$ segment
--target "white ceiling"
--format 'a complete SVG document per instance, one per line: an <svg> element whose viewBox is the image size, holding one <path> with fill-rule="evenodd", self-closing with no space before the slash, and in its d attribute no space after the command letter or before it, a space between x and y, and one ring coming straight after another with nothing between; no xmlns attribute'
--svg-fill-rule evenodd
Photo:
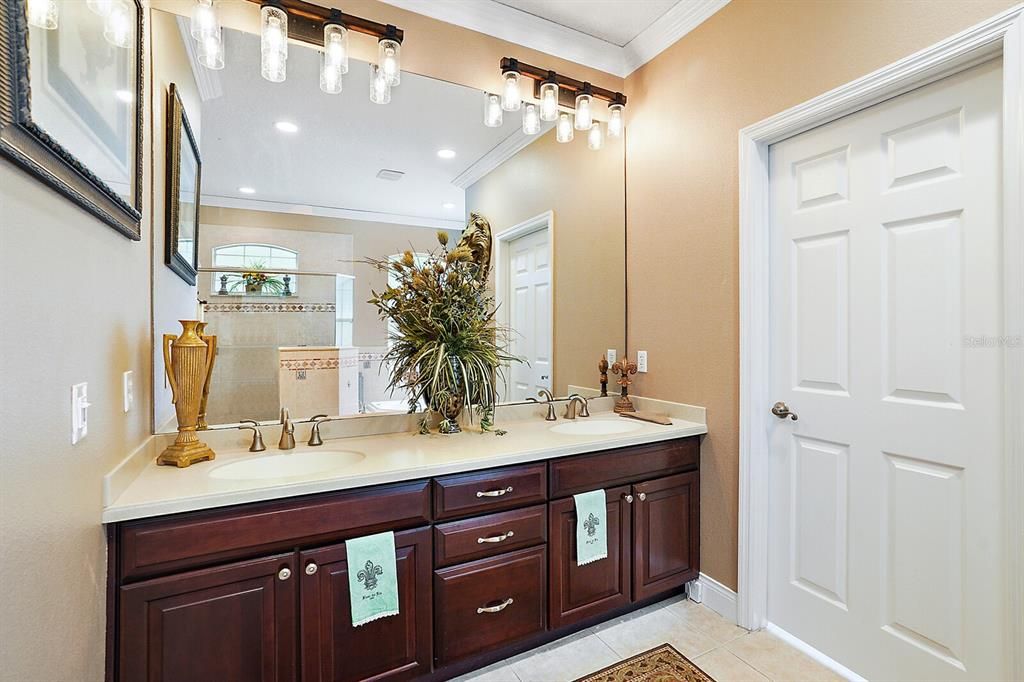
<svg viewBox="0 0 1024 682"><path fill-rule="evenodd" d="M388 4L479 32L616 75L625 77L660 53L727 4L727 0L382 0Z"/></svg>
<svg viewBox="0 0 1024 682"><path fill-rule="evenodd" d="M464 192L451 181L507 138L521 135L518 114L507 114L503 128L484 127L481 91L404 72L401 85L392 89L392 102L384 106L370 103L368 65L352 60L341 95L326 95L319 90L319 51L290 44L286 82L275 84L262 79L259 66L260 36L225 29L225 69L216 73L205 69L203 91L207 94L200 113L203 203L344 216L441 227L460 227L465 213ZM380 169L404 170L405 176L396 183L375 178ZM275 122L283 120L296 123L300 130L292 135L275 130ZM438 149L453 149L457 156L449 161L438 158ZM250 196L237 191L245 185L257 191Z"/></svg>
<svg viewBox="0 0 1024 682"><path fill-rule="evenodd" d="M620 47L625 46L681 0L634 0L627 2L620 0L563 0L559 1L545 0L495 0L500 4L525 12L605 41Z"/></svg>

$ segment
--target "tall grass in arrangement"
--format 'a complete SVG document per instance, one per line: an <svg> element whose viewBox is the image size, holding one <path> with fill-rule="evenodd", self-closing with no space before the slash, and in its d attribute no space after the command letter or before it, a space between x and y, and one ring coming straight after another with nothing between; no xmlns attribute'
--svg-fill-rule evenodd
<svg viewBox="0 0 1024 682"><path fill-rule="evenodd" d="M393 273L394 284L379 292L373 291L369 302L375 306L381 319L392 322L391 346L384 359L390 365L389 390L400 389L409 392L409 411L413 413L422 398L428 409L420 425L420 433L427 433L431 411L440 414L440 433L460 432L459 418L467 408L479 416L483 431L492 430L498 383L504 380L503 367L508 363L522 361L506 352L510 330L496 322L496 302L486 286L490 255L488 247L484 262L465 239L449 251L447 232L438 231L439 246L419 262L409 250L398 260L368 258L364 261L381 271Z"/></svg>

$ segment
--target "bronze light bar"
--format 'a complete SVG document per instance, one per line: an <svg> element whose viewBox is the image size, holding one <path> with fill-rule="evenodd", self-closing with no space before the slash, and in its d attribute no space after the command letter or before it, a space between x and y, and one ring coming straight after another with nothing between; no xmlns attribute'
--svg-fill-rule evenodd
<svg viewBox="0 0 1024 682"><path fill-rule="evenodd" d="M301 0L247 0L258 5L271 5L284 10L288 15L288 36L292 39L319 46L323 46L323 28L325 23L340 23L351 31L372 36L378 39L387 38L401 43L404 38L404 31L390 24L383 24Z"/></svg>
<svg viewBox="0 0 1024 682"><path fill-rule="evenodd" d="M624 94L596 86L588 82L578 80L552 71L527 64L510 57L501 58L500 65L502 73L510 70L519 72L522 76L530 78L535 82L534 87L535 96L539 98L539 86L545 82L554 82L559 86L560 96L560 104L562 99L561 92L566 91L571 92L574 105L575 94L586 90L595 98L611 103L625 105L627 99Z"/></svg>

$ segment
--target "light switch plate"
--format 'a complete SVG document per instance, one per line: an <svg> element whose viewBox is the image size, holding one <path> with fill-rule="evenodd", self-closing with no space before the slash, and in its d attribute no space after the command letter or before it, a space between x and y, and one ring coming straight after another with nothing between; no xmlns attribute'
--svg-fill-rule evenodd
<svg viewBox="0 0 1024 682"><path fill-rule="evenodd" d="M71 439L72 444L76 444L86 436L88 432L88 408L90 404L87 398L87 383L83 382L72 386L71 397L72 430Z"/></svg>
<svg viewBox="0 0 1024 682"><path fill-rule="evenodd" d="M133 377L133 371L130 370L123 373L123 410L126 414L131 410L134 400Z"/></svg>
<svg viewBox="0 0 1024 682"><path fill-rule="evenodd" d="M607 360L609 365L614 364L617 360L617 353L616 349L608 349L606 353Z"/></svg>
<svg viewBox="0 0 1024 682"><path fill-rule="evenodd" d="M640 373L646 373L648 370L648 366L647 351L642 350L637 352L637 371Z"/></svg>

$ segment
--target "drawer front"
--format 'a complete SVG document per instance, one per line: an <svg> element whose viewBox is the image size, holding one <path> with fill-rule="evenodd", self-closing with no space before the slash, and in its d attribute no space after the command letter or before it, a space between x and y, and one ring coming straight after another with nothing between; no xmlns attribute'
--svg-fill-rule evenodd
<svg viewBox="0 0 1024 682"><path fill-rule="evenodd" d="M525 508L441 524L434 527L434 558L436 567L447 566L543 543L547 540L547 508L544 504Z"/></svg>
<svg viewBox="0 0 1024 682"><path fill-rule="evenodd" d="M435 658L437 665L443 665L489 649L500 647L544 631L546 607L546 550L544 546L515 552L435 571L434 584L435 606Z"/></svg>
<svg viewBox="0 0 1024 682"><path fill-rule="evenodd" d="M540 463L442 477L434 480L434 506L437 519L442 520L519 507L546 501L547 497L547 464Z"/></svg>
<svg viewBox="0 0 1024 682"><path fill-rule="evenodd" d="M550 490L552 499L570 496L577 493L636 482L660 476L696 469L699 461L699 437L681 439L612 450L594 454L569 457L550 462Z"/></svg>
<svg viewBox="0 0 1024 682"><path fill-rule="evenodd" d="M429 480L389 486L248 505L244 507L207 511L152 520L123 523L120 528L122 578L129 580L250 556L294 549L297 545L315 544L388 530L399 530L430 523Z"/></svg>

